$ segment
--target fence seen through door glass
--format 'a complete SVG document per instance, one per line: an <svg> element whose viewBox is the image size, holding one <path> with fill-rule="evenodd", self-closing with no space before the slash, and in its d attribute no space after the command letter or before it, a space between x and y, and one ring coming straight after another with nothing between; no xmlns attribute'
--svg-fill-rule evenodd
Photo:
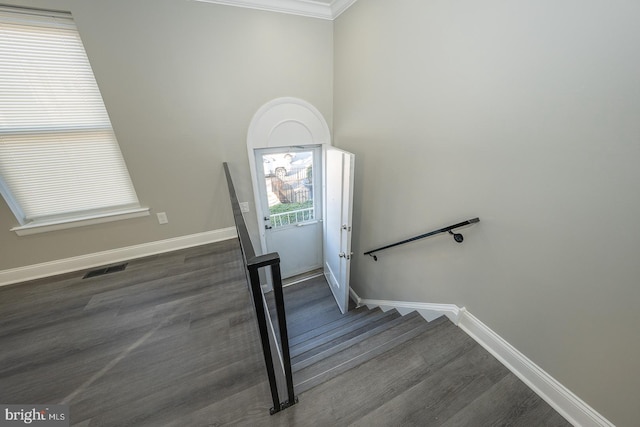
<svg viewBox="0 0 640 427"><path fill-rule="evenodd" d="M313 151L297 151L284 153L264 154L262 157L266 183L269 211L270 226L275 228L293 225L314 220L315 216L315 211L313 195L314 176L313 169Z"/></svg>

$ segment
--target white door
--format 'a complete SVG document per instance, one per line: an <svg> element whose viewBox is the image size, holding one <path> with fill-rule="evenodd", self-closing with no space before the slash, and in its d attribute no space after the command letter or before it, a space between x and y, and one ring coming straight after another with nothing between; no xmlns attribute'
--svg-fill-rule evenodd
<svg viewBox="0 0 640 427"><path fill-rule="evenodd" d="M324 161L324 201L325 207L324 230L324 273L340 309L344 314L348 309L350 264L352 255L351 248L353 176L355 158L353 154L333 147L325 146L323 155Z"/></svg>
<svg viewBox="0 0 640 427"><path fill-rule="evenodd" d="M267 252L278 252L280 256L282 277L286 278L322 267L322 201L320 184L321 180L321 148L317 147L281 147L255 150L256 167L262 216L259 226L264 234Z"/></svg>

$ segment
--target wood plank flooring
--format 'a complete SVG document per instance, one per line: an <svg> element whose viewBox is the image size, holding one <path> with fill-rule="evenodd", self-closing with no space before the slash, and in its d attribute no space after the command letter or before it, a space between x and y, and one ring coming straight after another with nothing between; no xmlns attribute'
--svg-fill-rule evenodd
<svg viewBox="0 0 640 427"><path fill-rule="evenodd" d="M427 323L417 316L358 309L341 316L322 278L285 288L289 328L300 403L274 416L269 416L270 398L257 330L237 242L232 240L132 261L124 271L82 280L85 271L0 288L0 403L69 403L71 410L71 425L82 427L103 426L218 426L223 425L272 426L401 426L491 426L495 425L566 426L567 422L464 333L444 318Z"/></svg>

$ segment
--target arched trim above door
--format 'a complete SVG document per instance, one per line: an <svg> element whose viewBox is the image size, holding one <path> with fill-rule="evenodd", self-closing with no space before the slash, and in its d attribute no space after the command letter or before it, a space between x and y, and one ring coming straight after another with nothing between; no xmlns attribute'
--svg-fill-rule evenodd
<svg viewBox="0 0 640 427"><path fill-rule="evenodd" d="M311 104L304 100L292 97L285 97L272 100L261 107L255 114L251 121L248 132L247 141L250 163L253 156L252 151L257 148L281 147L294 145L298 146L324 144L331 144L330 130L322 114Z"/></svg>

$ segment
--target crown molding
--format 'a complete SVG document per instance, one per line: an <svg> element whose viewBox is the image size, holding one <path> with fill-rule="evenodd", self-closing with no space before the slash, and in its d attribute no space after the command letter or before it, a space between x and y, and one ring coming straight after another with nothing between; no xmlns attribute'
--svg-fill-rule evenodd
<svg viewBox="0 0 640 427"><path fill-rule="evenodd" d="M333 20L350 7L356 0L333 0L330 4L312 0L195 0L193 1L217 4L261 10L290 14L328 20Z"/></svg>
<svg viewBox="0 0 640 427"><path fill-rule="evenodd" d="M358 0L333 0L330 5L333 18L331 19L335 19L339 16L344 12Z"/></svg>

